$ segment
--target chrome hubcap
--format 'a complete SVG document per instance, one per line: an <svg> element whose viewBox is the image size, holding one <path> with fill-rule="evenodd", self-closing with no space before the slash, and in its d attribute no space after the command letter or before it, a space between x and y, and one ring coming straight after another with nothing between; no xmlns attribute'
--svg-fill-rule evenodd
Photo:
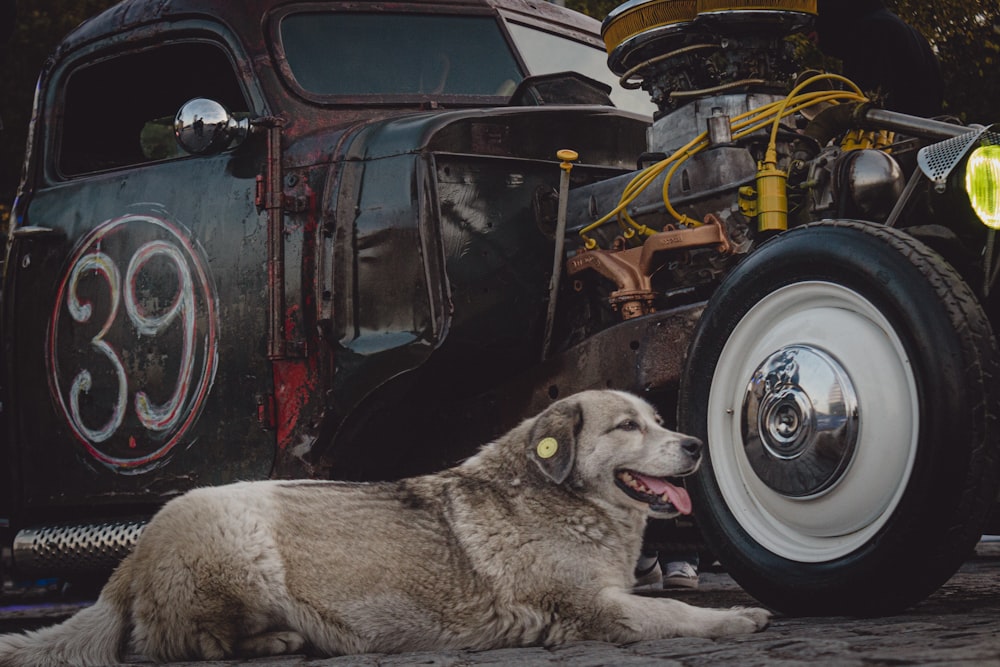
<svg viewBox="0 0 1000 667"><path fill-rule="evenodd" d="M773 353L758 366L747 386L742 405L741 428L746 456L754 472L766 485L781 495L794 498L810 497L826 491L837 483L853 459L857 444L858 424L857 398L849 376L833 357L817 347L791 344Z"/></svg>

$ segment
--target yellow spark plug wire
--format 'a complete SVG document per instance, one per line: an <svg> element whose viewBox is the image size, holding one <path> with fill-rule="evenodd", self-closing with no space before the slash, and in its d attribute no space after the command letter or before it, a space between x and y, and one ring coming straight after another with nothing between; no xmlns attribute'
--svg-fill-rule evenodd
<svg viewBox="0 0 1000 667"><path fill-rule="evenodd" d="M786 115L786 110L793 100L797 98L800 91L817 82L827 80L836 81L848 85L858 97L865 98L860 88L849 79L840 75L828 73L813 75L796 85L789 94L781 102L773 121L773 125L764 161L766 163L776 163L777 159L776 152L777 138L781 121Z"/></svg>
<svg viewBox="0 0 1000 667"><path fill-rule="evenodd" d="M691 148L687 150L676 160L664 179L662 189L662 197L664 205L669 215L682 224L698 226L702 223L676 211L669 199L669 187L675 173L684 162L708 146L707 133L703 133L696 138L697 144L692 146L695 142L690 143Z"/></svg>
<svg viewBox="0 0 1000 667"><path fill-rule="evenodd" d="M663 171L673 163L706 139L708 133L703 133L676 151L669 157L641 170L629 183L624 190L617 206L599 219L580 230L579 235L584 239L586 249L594 249L597 244L596 240L588 236L588 233L602 226L614 218L618 217L620 222L628 223L635 232L648 236L656 232L643 225L639 225L628 214L626 209Z"/></svg>
<svg viewBox="0 0 1000 667"><path fill-rule="evenodd" d="M817 104L851 101L864 102L868 100L857 85L845 77L834 74L818 74L807 79L795 86L789 94L782 99L745 112L732 118L731 125L734 139L742 138L771 125L771 130L765 156L765 164L777 165L777 138L781 120ZM610 211L599 219L583 228L579 233L588 250L597 247L597 241L587 234L616 218L628 237L630 232L648 236L657 232L638 223L629 215L627 208L659 175L669 168L663 182L662 192L663 202L667 213L681 224L696 226L700 223L677 211L670 202L668 192L672 178L681 165L689 158L708 147L707 133L703 132L668 157L640 171L629 183L623 191L618 204ZM802 90L822 80L832 80L844 83L852 90L826 90L803 93Z"/></svg>

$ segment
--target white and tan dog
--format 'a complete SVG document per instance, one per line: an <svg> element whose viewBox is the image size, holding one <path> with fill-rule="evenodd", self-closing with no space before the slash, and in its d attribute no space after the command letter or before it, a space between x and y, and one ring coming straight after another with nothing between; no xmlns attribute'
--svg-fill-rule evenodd
<svg viewBox="0 0 1000 667"><path fill-rule="evenodd" d="M663 428L650 404L624 392L589 391L563 399L486 447L460 466L436 474L387 483L359 483L275 481L242 483L192 491L168 503L150 522L132 554L117 568L95 605L57 626L26 634L0 636L1 666L102 665L115 662L127 648L161 661L273 655L306 651L325 654L509 647L592 639L620 643L677 636L713 637L758 631L767 626L770 613L759 608L701 609L676 600L632 595L633 573L647 516L691 511L687 493L665 479L689 474L699 466L700 442Z"/></svg>

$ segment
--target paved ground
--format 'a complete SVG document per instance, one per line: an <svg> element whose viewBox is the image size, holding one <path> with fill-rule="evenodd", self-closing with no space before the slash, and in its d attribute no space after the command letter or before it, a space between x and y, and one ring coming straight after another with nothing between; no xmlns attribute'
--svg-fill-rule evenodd
<svg viewBox="0 0 1000 667"><path fill-rule="evenodd" d="M582 667L610 665L645 665L692 667L707 665L736 665L754 667L913 665L1000 665L1000 542L983 542L971 560L935 595L906 613L879 619L777 617L770 628L759 634L723 640L685 639L660 640L621 646L598 642L575 643L551 649L537 648L474 652L462 651L392 655L374 654L323 659L295 656L279 659L194 663L201 666L239 665L297 667L433 665L442 667L519 665L532 666L571 665ZM62 618L79 606L65 603L41 605L35 599L0 598L0 633ZM754 603L726 574L703 572L700 590L673 594L699 606L749 605ZM128 664L148 667L150 663L134 656Z"/></svg>

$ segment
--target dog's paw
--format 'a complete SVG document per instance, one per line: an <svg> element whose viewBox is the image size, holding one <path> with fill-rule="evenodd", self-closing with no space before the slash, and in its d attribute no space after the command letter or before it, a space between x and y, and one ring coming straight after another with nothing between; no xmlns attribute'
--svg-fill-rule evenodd
<svg viewBox="0 0 1000 667"><path fill-rule="evenodd" d="M240 640L237 645L237 654L246 657L264 657L284 655L298 652L305 646L306 641L299 633L292 631L275 631Z"/></svg>
<svg viewBox="0 0 1000 667"><path fill-rule="evenodd" d="M750 633L762 631L768 627L772 614L768 610L761 608L745 607L735 607L731 610L736 613L747 625L746 633Z"/></svg>
<svg viewBox="0 0 1000 667"><path fill-rule="evenodd" d="M711 637L719 637L749 634L761 631L767 627L770 621L771 615L766 609L757 608L731 607L733 608L715 610L714 623L703 627L704 632L702 636Z"/></svg>

